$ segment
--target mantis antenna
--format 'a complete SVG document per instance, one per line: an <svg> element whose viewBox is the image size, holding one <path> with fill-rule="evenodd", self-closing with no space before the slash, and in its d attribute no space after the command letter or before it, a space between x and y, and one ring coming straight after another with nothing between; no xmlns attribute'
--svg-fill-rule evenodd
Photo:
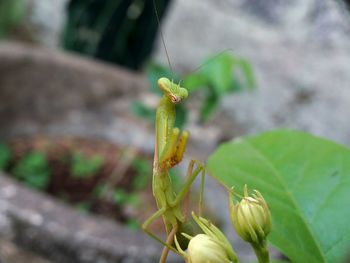
<svg viewBox="0 0 350 263"><path fill-rule="evenodd" d="M161 39L166 55L168 64L171 71L174 75L174 71L172 66L170 60L169 52L168 52L163 33L160 23L159 15L158 12L156 4L156 0L153 0L153 5L155 14L159 28ZM232 48L229 48L225 49L220 52L213 57L208 60L204 63L203 63L198 67L186 74L187 77L188 75L196 72L202 68L209 63L213 61L223 54L224 53L230 51L228 52L234 53L234 51Z"/></svg>
<svg viewBox="0 0 350 263"><path fill-rule="evenodd" d="M186 76L196 72L202 68L206 65L213 61L219 57L223 54L227 52L234 53L234 50L232 48L229 48L225 49L219 52L219 53L212 57L204 63L203 63L199 66L193 70L188 73L187 74Z"/></svg>
<svg viewBox="0 0 350 263"><path fill-rule="evenodd" d="M162 42L166 55L169 66L170 69L172 73L174 73L170 60L170 58L165 42L162 30L160 23L160 21L156 5L156 1L154 0L153 1L154 11L155 13L158 25L161 38Z"/></svg>

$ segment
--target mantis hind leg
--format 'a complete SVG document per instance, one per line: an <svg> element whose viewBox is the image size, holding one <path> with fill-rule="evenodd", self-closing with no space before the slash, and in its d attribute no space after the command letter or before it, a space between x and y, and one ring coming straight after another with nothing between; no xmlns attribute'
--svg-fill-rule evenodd
<svg viewBox="0 0 350 263"><path fill-rule="evenodd" d="M148 228L153 222L159 218L166 212L166 208L165 207L160 209L152 215L142 224L142 228L144 232L157 241L163 245L164 247L163 253L165 253L164 250L168 251L170 250L178 254L180 254L179 253L176 248L175 248L172 246L171 245L173 238L172 239L172 240L168 242L169 237L172 232L174 231L175 227L174 227L168 236L167 241L164 242L162 239L150 231Z"/></svg>
<svg viewBox="0 0 350 263"><path fill-rule="evenodd" d="M201 213L202 209L203 198L204 184L205 172L205 168L204 164L196 160L191 160L188 166L186 178L187 178L185 184L184 184L182 189L177 196L173 204L172 203L173 206L180 205L181 203L187 196L190 191L192 185L194 181L199 174L201 174L201 184L199 202L199 213ZM196 169L194 169L195 164L198 164L197 165Z"/></svg>
<svg viewBox="0 0 350 263"><path fill-rule="evenodd" d="M162 254L159 263L166 263L166 261L169 251L170 247L174 240L174 238L178 230L178 226L174 226L172 230L170 232L167 238L166 243L169 246L165 246L162 252ZM178 250L177 253L179 253Z"/></svg>

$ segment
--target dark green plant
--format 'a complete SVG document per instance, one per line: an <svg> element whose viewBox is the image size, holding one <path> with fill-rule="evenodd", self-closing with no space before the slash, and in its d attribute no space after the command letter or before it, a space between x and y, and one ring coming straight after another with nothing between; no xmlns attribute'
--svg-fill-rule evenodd
<svg viewBox="0 0 350 263"><path fill-rule="evenodd" d="M114 190L113 201L117 204L122 205L126 205L137 206L140 202L139 198L138 198L137 194L133 193L129 193L125 190L126 189L118 188Z"/></svg>
<svg viewBox="0 0 350 263"><path fill-rule="evenodd" d="M91 204L88 202L79 202L76 207L77 207L77 208L80 212L85 214L86 213L90 210Z"/></svg>
<svg viewBox="0 0 350 263"><path fill-rule="evenodd" d="M0 143L0 170L5 170L7 168L12 157L12 154L10 149L7 144L3 143Z"/></svg>
<svg viewBox="0 0 350 263"><path fill-rule="evenodd" d="M151 52L159 24L154 13L153 1L149 0L92 0L70 0L68 7L68 20L65 27L63 38L63 45L66 49L71 50L104 60L126 66L132 69L139 69ZM161 19L165 12L170 0L156 0L158 14Z"/></svg>
<svg viewBox="0 0 350 263"><path fill-rule="evenodd" d="M128 228L134 231L138 231L140 228L140 224L137 220L133 219L129 219L128 221L127 219L126 225Z"/></svg>
<svg viewBox="0 0 350 263"><path fill-rule="evenodd" d="M77 178L90 177L95 175L98 170L102 167L104 163L104 159L102 156L96 155L93 156L89 158L85 157L82 153L74 153L72 157L71 168L71 172L72 176Z"/></svg>
<svg viewBox="0 0 350 263"><path fill-rule="evenodd" d="M135 191L140 190L147 186L147 185L150 181L150 175L152 170L152 166L149 160L142 158L135 158L132 163L131 165L136 172L136 175L132 182L132 189Z"/></svg>
<svg viewBox="0 0 350 263"><path fill-rule="evenodd" d="M238 92L244 90L252 90L256 86L254 74L250 63L245 59L235 56L230 52L224 52L216 56L210 57L203 62L203 66L196 71L188 75L181 81L179 75L157 64L150 64L147 70L147 74L151 89L154 92L161 95L157 82L159 78L164 77L171 79L176 83L181 82L182 86L186 88L190 94L200 92L201 104L199 115L199 122L206 122L212 115L216 109L221 99L226 95L233 92ZM132 105L132 111L139 116L144 118L151 119L154 123L155 114L155 110L148 107L143 103L139 101L135 101ZM179 104L176 108L176 126L182 128L187 120L187 113L183 104Z"/></svg>
<svg viewBox="0 0 350 263"><path fill-rule="evenodd" d="M35 189L42 190L46 189L49 183L50 177L50 170L48 161L46 157L43 153L37 152L32 152L27 154L18 161L12 172L15 177L24 182L29 186Z"/></svg>
<svg viewBox="0 0 350 263"><path fill-rule="evenodd" d="M24 4L23 0L0 0L0 38L6 37L8 34L13 28L15 26L20 22L23 17L24 13Z"/></svg>

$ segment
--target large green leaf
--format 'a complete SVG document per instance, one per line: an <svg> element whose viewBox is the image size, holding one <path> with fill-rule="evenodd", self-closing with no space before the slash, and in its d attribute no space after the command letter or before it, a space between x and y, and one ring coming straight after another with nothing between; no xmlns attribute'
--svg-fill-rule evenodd
<svg viewBox="0 0 350 263"><path fill-rule="evenodd" d="M234 186L236 190L241 190L246 183L250 189L257 189L263 194L270 207L273 219L273 229L268 239L295 263L319 263L326 262L335 263L343 261L350 248L350 149L330 141L301 132L286 130L277 130L254 137L241 138L222 145L210 157L208 163L209 172L222 183L229 187Z"/></svg>

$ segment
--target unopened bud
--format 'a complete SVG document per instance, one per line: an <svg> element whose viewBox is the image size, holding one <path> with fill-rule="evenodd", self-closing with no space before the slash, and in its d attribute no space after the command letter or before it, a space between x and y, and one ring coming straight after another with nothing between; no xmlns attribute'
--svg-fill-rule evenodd
<svg viewBox="0 0 350 263"><path fill-rule="evenodd" d="M233 249L231 245L225 236L216 226L206 219L202 217L197 217L193 212L191 216L205 234L199 234L194 237L192 237L184 233L181 234L190 240L188 247L188 253L185 253L180 247L175 236L175 243L178 250L181 255L190 263L230 263L234 263L238 262L237 256Z"/></svg>
<svg viewBox="0 0 350 263"><path fill-rule="evenodd" d="M225 250L215 241L216 240L205 234L198 234L190 240L188 248L188 252L189 262L194 263L208 263L206 262L217 263L230 262L227 257Z"/></svg>
<svg viewBox="0 0 350 263"><path fill-rule="evenodd" d="M244 240L253 244L261 244L265 242L267 236L271 230L271 215L267 204L262 195L256 190L254 190L254 194L252 196L248 196L247 186L245 184L244 191L244 196L239 203L234 204L232 198L232 192L230 198L230 212L233 225L238 235Z"/></svg>

